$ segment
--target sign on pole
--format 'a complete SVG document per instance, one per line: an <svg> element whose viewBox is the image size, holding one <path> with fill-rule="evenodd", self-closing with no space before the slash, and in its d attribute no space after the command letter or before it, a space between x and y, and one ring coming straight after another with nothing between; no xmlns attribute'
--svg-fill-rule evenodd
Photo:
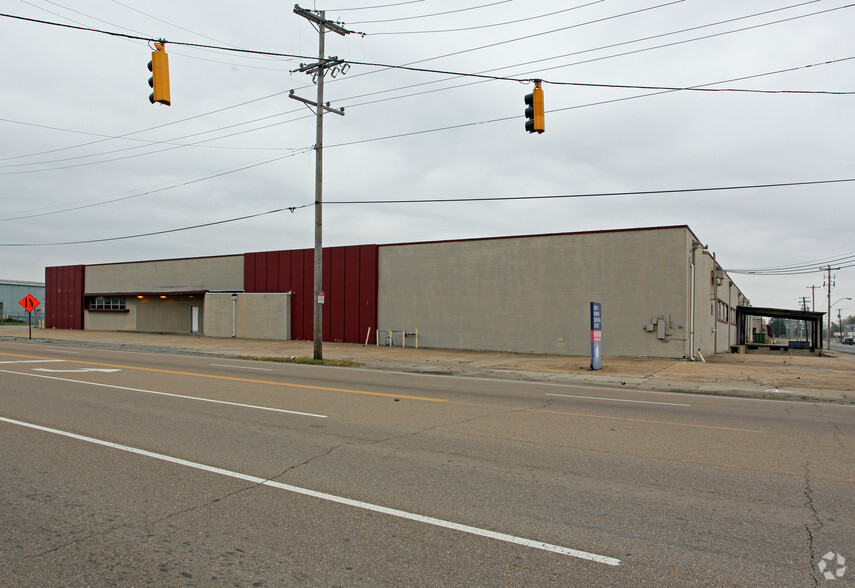
<svg viewBox="0 0 855 588"><path fill-rule="evenodd" d="M591 362L590 366L592 370L597 370L602 369L602 308L601 303L595 302L590 302L591 347Z"/></svg>
<svg viewBox="0 0 855 588"><path fill-rule="evenodd" d="M40 305L39 301L31 295L29 294L18 303L28 312L32 312L36 307Z"/></svg>
<svg viewBox="0 0 855 588"><path fill-rule="evenodd" d="M28 313L29 334L29 338L32 339L32 312L36 307L40 305L40 302L30 294L27 294L19 303Z"/></svg>

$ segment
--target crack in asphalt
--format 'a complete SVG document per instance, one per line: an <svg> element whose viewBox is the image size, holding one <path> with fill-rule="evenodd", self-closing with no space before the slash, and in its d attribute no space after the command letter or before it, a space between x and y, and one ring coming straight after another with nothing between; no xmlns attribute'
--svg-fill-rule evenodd
<svg viewBox="0 0 855 588"><path fill-rule="evenodd" d="M805 527L808 537L809 563L810 574L815 586L819 586L819 579L816 574L817 569L815 565L816 555L814 543L815 537L823 527L824 525L813 502L813 491L810 479L811 475L810 464L806 460L804 482L805 480L804 494L806 498L806 502L814 522L813 524L806 523Z"/></svg>
<svg viewBox="0 0 855 588"><path fill-rule="evenodd" d="M21 563L30 560L44 557L70 546L85 543L93 539L109 535L119 530L140 526L144 528L157 526L172 518L208 508L231 497L256 489L287 474L288 472L306 465L315 460L325 457L337 449L349 444L345 443L330 448L297 464L290 466L281 472L264 480L229 492L200 504L171 512L157 519L150 521L139 520L115 525L110 528L91 533L83 537L71 540L34 554L22 557L17 563Z"/></svg>
<svg viewBox="0 0 855 588"><path fill-rule="evenodd" d="M415 436L445 427L459 425L475 421L483 418L523 412L527 412L535 409L525 408L519 409L504 409L477 415L456 421L441 423L406 433L385 438L366 443L367 444L380 444L396 440ZM545 406L535 410L540 410L549 406L550 402L548 399Z"/></svg>
<svg viewBox="0 0 855 588"><path fill-rule="evenodd" d="M831 432L832 436L835 440L840 445L841 449L846 449L846 446L843 440L845 435L836 423L829 423L834 430Z"/></svg>

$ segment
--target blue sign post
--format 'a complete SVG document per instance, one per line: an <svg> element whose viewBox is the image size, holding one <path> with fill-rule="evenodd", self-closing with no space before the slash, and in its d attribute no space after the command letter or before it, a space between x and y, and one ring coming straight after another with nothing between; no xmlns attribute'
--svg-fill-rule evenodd
<svg viewBox="0 0 855 588"><path fill-rule="evenodd" d="M597 370L602 369L602 308L601 303L595 302L590 302L591 345L591 362L590 366L592 370Z"/></svg>

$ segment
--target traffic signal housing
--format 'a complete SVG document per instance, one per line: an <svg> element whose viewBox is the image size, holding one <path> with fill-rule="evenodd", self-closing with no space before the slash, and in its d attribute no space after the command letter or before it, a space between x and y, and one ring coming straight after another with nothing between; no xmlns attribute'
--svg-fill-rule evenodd
<svg viewBox="0 0 855 588"><path fill-rule="evenodd" d="M525 96L525 103L527 106L525 110L526 121L525 128L529 133L543 133L545 129L544 104L543 90L539 81L536 81L533 92Z"/></svg>
<svg viewBox="0 0 855 588"><path fill-rule="evenodd" d="M168 65L168 56L165 50L163 43L155 43L156 50L152 52L152 59L148 64L148 68L152 75L149 80L149 84L153 91L150 95L149 99L152 104L159 103L169 106L171 104L170 97L169 72Z"/></svg>

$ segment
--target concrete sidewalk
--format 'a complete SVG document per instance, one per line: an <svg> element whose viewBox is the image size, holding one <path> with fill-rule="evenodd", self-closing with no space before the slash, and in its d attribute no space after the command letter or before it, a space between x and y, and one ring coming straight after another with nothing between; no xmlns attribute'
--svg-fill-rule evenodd
<svg viewBox="0 0 855 588"><path fill-rule="evenodd" d="M745 355L722 354L707 358L706 362L660 359L603 358L603 370L590 371L588 357L496 352L366 346L340 343L324 343L324 359L329 360L350 360L366 368L407 372L633 388L654 391L675 391L717 395L816 401L855 404L855 355L828 352L822 357ZM121 332L32 329L32 342L90 346L167 353L186 353L258 359L287 360L293 357L313 357L312 341L280 341L212 338L199 336ZM28 327L1 327L0 341L28 342Z"/></svg>

